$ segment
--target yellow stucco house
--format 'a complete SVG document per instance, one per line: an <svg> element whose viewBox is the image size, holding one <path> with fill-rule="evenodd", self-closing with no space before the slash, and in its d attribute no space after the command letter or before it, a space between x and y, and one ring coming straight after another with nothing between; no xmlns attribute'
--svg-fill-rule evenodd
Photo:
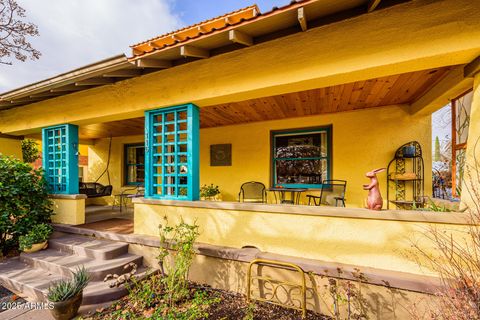
<svg viewBox="0 0 480 320"><path fill-rule="evenodd" d="M56 222L74 225L85 223L85 205L112 204L114 195L139 184L145 187L145 196L134 199L134 234L157 236L158 225L166 214L172 221L196 219L201 228L200 241L211 246L234 248L256 247L262 252L304 259L331 268L335 263L351 269L359 267L388 279L392 285L414 294L427 291L424 279L432 274L406 258L402 251L411 247L406 238L432 224L455 230L465 228L466 220L462 213L443 213L396 210L371 211L364 209L367 193L361 186L369 182L364 173L388 165L399 146L417 140L423 151L425 196L431 195L431 114L465 92L473 90L469 141L476 141L480 136L480 2L469 0L408 1L326 0L304 0L264 13L252 6L133 45L129 56L119 55L0 95L0 153L20 155L20 137L43 139L44 164L54 194ZM276 203L275 193L267 192L266 204L238 202L240 186L247 181L259 181L267 187L304 188L297 205ZM308 206L308 195L317 195L324 179L347 180L346 207ZM88 149L88 179L113 187L112 196L90 199L78 193L78 145ZM301 143L315 146L319 152L304 158L300 156L278 157L277 147ZM219 185L222 201L199 201L199 187L205 184ZM466 146L467 164L473 165L480 151L471 143ZM387 186L385 173L379 173L380 189L385 198ZM205 257L198 266L220 265L216 259ZM473 202L465 192L462 201L466 206ZM198 270L199 279L209 281L208 276ZM312 169L308 172L296 170L303 165ZM233 288L233 279L223 286Z"/></svg>

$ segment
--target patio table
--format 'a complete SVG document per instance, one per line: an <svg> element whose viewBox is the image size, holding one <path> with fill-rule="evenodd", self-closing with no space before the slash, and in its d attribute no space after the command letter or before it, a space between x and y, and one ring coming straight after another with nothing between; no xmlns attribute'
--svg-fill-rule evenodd
<svg viewBox="0 0 480 320"><path fill-rule="evenodd" d="M307 189L305 188L286 188L272 187L274 188L270 188L267 190L274 193L276 203L278 203L279 199L281 204L299 204L300 197L301 193L307 191ZM290 191L290 200L286 200L285 194ZM278 193L278 198L277 196Z"/></svg>

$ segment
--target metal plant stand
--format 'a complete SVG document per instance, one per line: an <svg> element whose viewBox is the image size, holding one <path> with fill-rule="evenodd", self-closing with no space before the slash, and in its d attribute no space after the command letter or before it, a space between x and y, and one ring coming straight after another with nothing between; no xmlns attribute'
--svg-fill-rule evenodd
<svg viewBox="0 0 480 320"><path fill-rule="evenodd" d="M423 208L425 203L424 192L424 163L420 144L416 140L403 145L397 149L395 156L389 163L387 170L387 209L390 209L390 204L394 204L397 209L410 210L417 208Z"/></svg>

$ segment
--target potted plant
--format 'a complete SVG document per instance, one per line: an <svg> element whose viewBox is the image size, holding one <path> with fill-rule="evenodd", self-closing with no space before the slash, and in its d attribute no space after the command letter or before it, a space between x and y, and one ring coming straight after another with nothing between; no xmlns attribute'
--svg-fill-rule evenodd
<svg viewBox="0 0 480 320"><path fill-rule="evenodd" d="M19 249L26 253L31 253L47 248L48 244L48 239L52 233L53 229L51 225L44 223L36 225L25 235L19 236Z"/></svg>
<svg viewBox="0 0 480 320"><path fill-rule="evenodd" d="M48 289L47 297L48 301L52 304L51 313L56 320L70 320L76 315L82 303L84 289L87 285L90 279L88 271L82 266L75 271L71 280L62 280L56 283Z"/></svg>
<svg viewBox="0 0 480 320"><path fill-rule="evenodd" d="M200 196L202 200L209 200L220 201L219 196L220 194L219 187L212 184L210 185L203 185L200 189Z"/></svg>

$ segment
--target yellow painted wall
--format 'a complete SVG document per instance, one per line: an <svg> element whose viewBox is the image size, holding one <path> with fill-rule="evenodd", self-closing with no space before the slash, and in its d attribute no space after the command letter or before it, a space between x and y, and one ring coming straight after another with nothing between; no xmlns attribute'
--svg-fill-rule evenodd
<svg viewBox="0 0 480 320"><path fill-rule="evenodd" d="M23 159L21 145L21 140L13 139L6 138L0 137L0 154L6 155L9 156L14 156L14 157L19 159Z"/></svg>
<svg viewBox="0 0 480 320"><path fill-rule="evenodd" d="M473 90L474 95L471 109L469 130L466 154L466 160L464 182L462 189L462 205L467 206L473 210L480 211L480 198L479 194L480 186L480 73L476 73Z"/></svg>
<svg viewBox="0 0 480 320"><path fill-rule="evenodd" d="M242 183L253 180L263 182L268 188L270 184L270 130L289 129L332 125L333 150L332 161L333 173L331 178L347 180L347 207L363 207L367 192L362 189L362 185L371 181L364 176L366 172L379 167L386 167L397 149L403 144L412 140L419 141L424 151L425 171L425 195L431 194L431 123L430 116L412 116L403 107L392 106L388 107L307 117L287 119L205 129L200 129L200 185L212 183L219 186L224 201L237 201L239 189ZM128 187L124 187L124 144L143 142L144 136L113 137L110 165L110 176L114 194ZM89 179L94 182L106 167L109 139L99 139L89 149ZM232 166L220 167L210 165L210 144L232 143ZM379 173L379 178L382 193L386 199L386 173ZM87 203L96 203L100 204L111 203L112 198L105 197L100 199L89 199ZM106 174L99 182L103 184L109 184ZM274 196L269 192L269 202L274 202ZM306 204L307 200L304 196L301 201ZM311 193L319 196L319 191L315 191Z"/></svg>
<svg viewBox="0 0 480 320"><path fill-rule="evenodd" d="M125 180L123 167L124 167L124 144L140 143L144 143L144 135L137 136L117 137L112 139L111 155L109 168L110 178L110 183L113 187L112 197L106 197L90 199L87 200L87 204L112 204L113 200L113 195L121 193L123 190L135 188L132 186L125 186L124 183ZM108 157L109 139L97 139L94 144L88 146L88 176L89 182L95 182L106 168ZM107 174L105 173L98 182L105 185L109 184ZM128 192L134 193L136 191L133 190Z"/></svg>
<svg viewBox="0 0 480 320"><path fill-rule="evenodd" d="M270 130L295 129L319 126L332 125L333 151L332 163L333 171L332 178L347 180L347 206L356 207L363 207L367 192L362 189L362 185L371 181L365 177L365 173L374 169L387 166L399 146L412 140L418 140L423 148L425 165L425 195L431 194L431 123L430 116L411 116L404 108L392 106L364 110L281 120L205 129L200 132L201 153L200 162L200 184L218 184L224 201L237 201L239 189L242 183L253 180L263 182L268 188L270 184ZM232 143L232 166L224 167L210 166L210 144ZM386 172L378 174L382 194L386 199ZM273 195L269 193L269 202L274 201ZM301 200L306 203L306 197ZM314 194L319 195L318 190Z"/></svg>
<svg viewBox="0 0 480 320"><path fill-rule="evenodd" d="M352 211L366 211L366 209L336 209L340 212L344 210L345 216L328 216L328 209L325 216L304 214L230 210L231 209L188 207L135 203L134 233L158 236L158 225L164 222L162 217L167 216L170 225L175 225L182 219L188 223L197 223L200 227L200 236L198 241L203 243L240 248L247 246L254 246L263 251L280 254L360 266L420 274L429 274L428 268L421 269L417 263L407 255L411 250L412 241L417 241L425 251L435 253L432 249L432 242L423 236L430 225L424 222L397 221L393 216L391 220L375 220L376 213L372 213L371 219L363 219L353 216ZM436 223L438 230L446 229L450 231L463 230L465 236L466 226ZM412 213L405 212L400 214L407 215ZM429 212L433 216L440 214Z"/></svg>
<svg viewBox="0 0 480 320"><path fill-rule="evenodd" d="M0 112L0 133L29 133L37 131L42 127L63 123L86 124L141 116L145 110L191 102L204 106L305 90L430 68L468 63L478 55L480 50L480 2L468 0L446 0L442 1L418 0L360 16L259 44L250 47L152 73L141 77L46 100L26 106Z"/></svg>

